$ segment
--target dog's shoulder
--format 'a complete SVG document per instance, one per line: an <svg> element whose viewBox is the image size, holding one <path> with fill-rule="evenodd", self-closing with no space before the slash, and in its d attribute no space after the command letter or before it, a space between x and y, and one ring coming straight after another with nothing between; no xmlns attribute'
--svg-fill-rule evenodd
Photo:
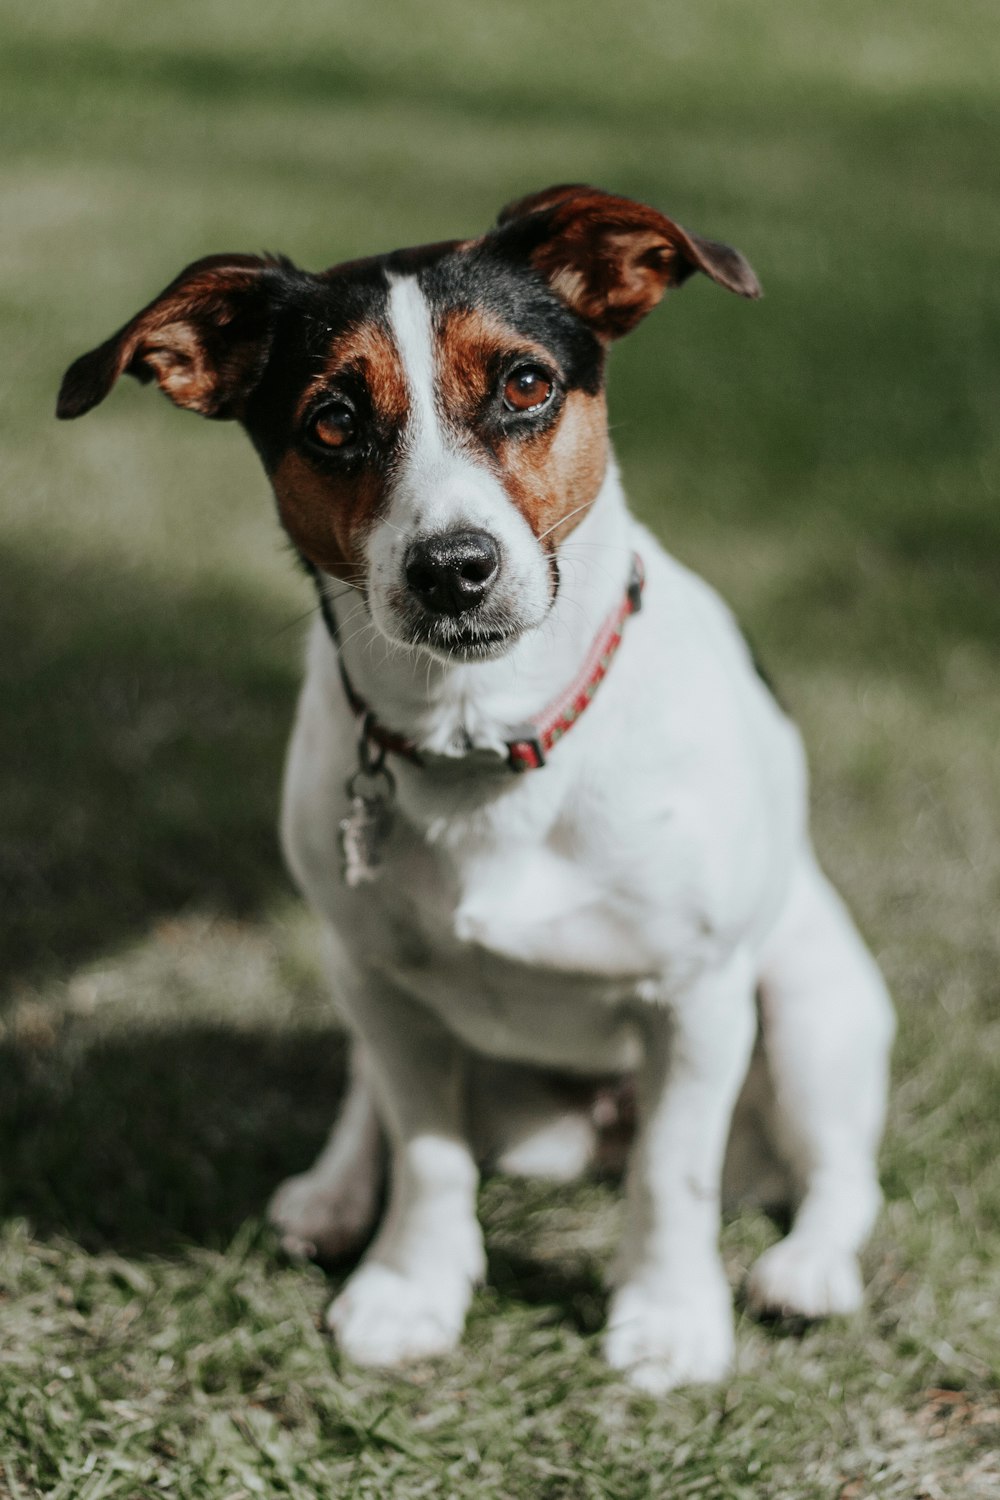
<svg viewBox="0 0 1000 1500"><path fill-rule="evenodd" d="M704 754L738 758L759 754L782 757L801 755L798 731L760 671L756 659L733 611L711 584L666 551L643 527L635 526L635 539L646 569L643 611L630 625L631 637L622 675L628 677L626 696L647 725L644 735L665 745L695 745Z"/></svg>

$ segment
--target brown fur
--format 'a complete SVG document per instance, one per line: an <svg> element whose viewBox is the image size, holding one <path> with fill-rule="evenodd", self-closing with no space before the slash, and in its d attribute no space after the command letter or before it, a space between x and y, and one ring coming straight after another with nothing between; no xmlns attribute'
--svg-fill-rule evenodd
<svg viewBox="0 0 1000 1500"><path fill-rule="evenodd" d="M244 400L263 367L268 341L268 316L262 278L271 263L265 258L243 255L210 256L188 267L166 290L106 342L74 362L64 378L56 414L65 419L81 415L102 400L125 370L143 381L154 379L175 404L214 418L240 415Z"/></svg>
<svg viewBox="0 0 1000 1500"><path fill-rule="evenodd" d="M365 380L372 402L376 418L383 426L395 428L405 423L408 401L408 395L405 378L398 352L389 334L376 324L368 322L358 325L338 338L330 349L323 371L304 393L299 408L300 414L313 402L318 392L335 385L346 373L356 373Z"/></svg>
<svg viewBox="0 0 1000 1500"><path fill-rule="evenodd" d="M382 476L368 468L332 479L312 465L304 455L292 448L282 459L271 477L282 521L296 547L307 560L320 569L345 581L357 583L365 572L361 544L375 517L383 496Z"/></svg>
<svg viewBox="0 0 1000 1500"><path fill-rule="evenodd" d="M500 476L509 495L547 551L553 551L579 523L599 491L607 463L607 418L603 392L592 396L580 390L569 392L556 425L533 437L504 443L497 453Z"/></svg>
<svg viewBox="0 0 1000 1500"><path fill-rule="evenodd" d="M603 396L571 391L555 424L532 436L508 437L488 445L490 460L512 500L550 551L571 531L599 490L607 462L606 410ZM383 501L384 478L369 468L353 474L328 475L294 449L281 460L272 478L282 520L298 550L314 565L341 579L355 581L364 568L362 545ZM552 354L479 308L446 312L437 331L437 373L439 395L446 417L458 437L476 431L486 400L492 395L498 362L516 355L552 366ZM400 357L389 335L375 324L364 324L339 339L331 349L323 371L305 392L299 406L300 422L322 392L335 386L338 377L349 370L362 375L368 386L378 422L398 427L405 423L409 399Z"/></svg>
<svg viewBox="0 0 1000 1500"><path fill-rule="evenodd" d="M510 204L500 214L499 225L537 215L541 239L529 256L534 267L545 276L558 296L604 339L614 339L630 331L660 300L668 287L678 285L699 270L726 288L748 298L760 297L760 286L751 268L736 250L690 233L652 207L580 185L553 187Z"/></svg>
<svg viewBox="0 0 1000 1500"><path fill-rule="evenodd" d="M190 325L178 319L144 332L140 356L142 362L152 373L163 392L178 405L206 414L213 410L218 383L215 372L205 359L201 339Z"/></svg>
<svg viewBox="0 0 1000 1500"><path fill-rule="evenodd" d="M560 543L585 512L569 517L579 507L586 507L596 496L605 472L607 460L606 410L603 394L591 396L581 391L571 391L555 424L531 436L506 437L489 445L493 463L513 502L519 507L537 537L545 533L548 549ZM553 366L552 354L486 311L474 308L450 310L441 320L437 333L437 374L441 400L449 421L460 430L475 426L487 399L491 396L499 362L515 356Z"/></svg>
<svg viewBox="0 0 1000 1500"><path fill-rule="evenodd" d="M285 455L271 477L282 520L298 550L315 566L341 579L355 582L365 569L361 546L382 502L385 484L381 474L366 467L352 473L327 474L305 456L294 448ZM408 407L408 391L397 349L386 331L374 323L362 323L338 338L329 351L323 370L304 392L298 406L297 420L301 423L322 392L336 388L337 381L347 373L358 374L366 382L376 422L384 431L398 429L405 423Z"/></svg>
<svg viewBox="0 0 1000 1500"><path fill-rule="evenodd" d="M210 417L248 419L253 395L268 367L275 331L297 293L362 267L379 267L382 258L333 267L320 278L309 278L281 258L226 254L207 257L191 265L112 337L74 362L64 377L56 413L65 419L79 416L104 399L121 373L156 382L174 403ZM279 461L272 455L286 438L264 445L284 525L302 554L318 568L354 583L363 568L362 544L379 511L410 401L404 371L389 331L375 321L358 324L336 338L299 402L293 444ZM761 292L752 270L736 251L691 234L652 208L581 185L560 185L515 202L501 213L498 229L476 240L419 247L389 257L393 269L416 272L443 256L482 247L496 235L505 254L520 258L547 280L554 293L604 341L628 331L663 294L697 269L744 297ZM572 389L549 409L498 423L496 384L515 358L554 367L551 353L482 308L453 308L438 319L437 399L458 442L468 444L494 471L550 556L596 498L608 463L604 394ZM301 427L345 381L348 400L356 381L364 382L372 410L359 410L359 421L372 424L364 446L383 456L372 464L359 452L337 468L310 447Z"/></svg>
<svg viewBox="0 0 1000 1500"><path fill-rule="evenodd" d="M553 363L551 354L543 347L526 338L493 314L478 308L449 309L441 319L437 330L437 376L442 405L452 425L473 424L480 414L485 400L491 395L498 363L513 356L536 360L549 367Z"/></svg>

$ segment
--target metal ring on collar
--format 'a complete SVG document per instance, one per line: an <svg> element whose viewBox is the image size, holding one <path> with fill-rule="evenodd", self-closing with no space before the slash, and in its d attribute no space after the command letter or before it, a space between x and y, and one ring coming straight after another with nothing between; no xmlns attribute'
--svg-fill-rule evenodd
<svg viewBox="0 0 1000 1500"><path fill-rule="evenodd" d="M346 783L346 791L349 798L359 797L366 802L379 802L390 803L394 800L396 783L394 776L387 766L380 765L371 769L362 766L350 776Z"/></svg>
<svg viewBox="0 0 1000 1500"><path fill-rule="evenodd" d="M369 710L362 718L358 743L358 752L360 771L373 777L383 770L387 751L385 745L373 739L372 730L375 723L375 714Z"/></svg>

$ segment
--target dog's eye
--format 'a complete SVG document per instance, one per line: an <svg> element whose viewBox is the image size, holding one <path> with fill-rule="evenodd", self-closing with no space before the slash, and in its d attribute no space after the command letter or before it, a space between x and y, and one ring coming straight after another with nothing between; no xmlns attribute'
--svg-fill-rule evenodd
<svg viewBox="0 0 1000 1500"><path fill-rule="evenodd" d="M528 365L520 367L507 377L503 390L503 401L508 410L518 412L531 411L544 405L549 399L553 390L553 379L540 367Z"/></svg>
<svg viewBox="0 0 1000 1500"><path fill-rule="evenodd" d="M331 449L342 449L354 442L357 431L357 422L355 414L351 407L344 402L337 401L326 405L312 417L307 428L307 435L315 443L324 448Z"/></svg>

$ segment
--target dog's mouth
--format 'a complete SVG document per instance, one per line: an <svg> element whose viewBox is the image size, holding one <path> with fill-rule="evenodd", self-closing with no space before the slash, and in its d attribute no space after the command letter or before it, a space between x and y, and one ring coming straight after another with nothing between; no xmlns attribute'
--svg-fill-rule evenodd
<svg viewBox="0 0 1000 1500"><path fill-rule="evenodd" d="M442 617L434 617L414 621L410 630L412 642L427 649L434 655L449 661L472 662L495 659L504 655L520 638L522 631L514 626Z"/></svg>

